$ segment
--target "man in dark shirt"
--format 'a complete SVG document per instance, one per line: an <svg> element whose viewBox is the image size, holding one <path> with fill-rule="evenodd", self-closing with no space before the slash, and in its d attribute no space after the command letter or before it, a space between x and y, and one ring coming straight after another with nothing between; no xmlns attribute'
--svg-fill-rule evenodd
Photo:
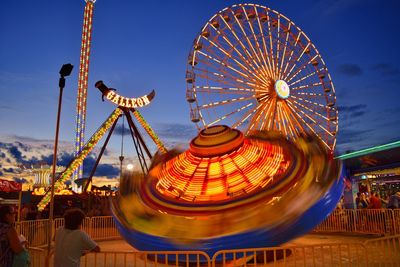
<svg viewBox="0 0 400 267"><path fill-rule="evenodd" d="M387 207L391 209L395 209L400 208L400 192L399 192L392 194L389 199L389 201L387 205Z"/></svg>

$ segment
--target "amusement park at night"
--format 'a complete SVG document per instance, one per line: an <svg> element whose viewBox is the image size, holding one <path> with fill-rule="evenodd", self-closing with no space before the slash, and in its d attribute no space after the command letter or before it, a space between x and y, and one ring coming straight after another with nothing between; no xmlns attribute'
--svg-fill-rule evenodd
<svg viewBox="0 0 400 267"><path fill-rule="evenodd" d="M381 4L375 1L255 0L251 3L237 1L152 1L140 3L125 0L23 1L2 1L0 8L2 42L0 46L0 111L0 267L151 266L305 266L400 266L400 110L399 106L400 58L397 45L400 40L399 2L391 0Z"/></svg>

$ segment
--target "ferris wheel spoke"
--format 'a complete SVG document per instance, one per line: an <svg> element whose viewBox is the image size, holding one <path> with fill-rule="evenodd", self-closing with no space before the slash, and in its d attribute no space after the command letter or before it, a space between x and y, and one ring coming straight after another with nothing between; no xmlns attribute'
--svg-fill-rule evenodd
<svg viewBox="0 0 400 267"><path fill-rule="evenodd" d="M197 73L197 77L198 77L211 80L220 83L233 86L242 87L239 85L244 85L252 87L254 91L259 87L256 83L249 82L238 78L233 76L229 73L225 71L220 70L223 74L218 73L214 72L208 72L207 70L195 68L195 70L200 72L202 73ZM222 77L223 79L220 78Z"/></svg>
<svg viewBox="0 0 400 267"><path fill-rule="evenodd" d="M216 48L220 51L226 56L237 64L241 69L246 71L247 73L247 74L255 76L258 78L261 78L254 72L258 71L252 66L249 66L254 70L251 70L245 66L244 65L244 64L240 62L234 57L226 50L216 41L215 42L205 37L203 37L205 41L206 39L212 46ZM240 57L244 62L245 60L241 54L241 53L237 51Z"/></svg>
<svg viewBox="0 0 400 267"><path fill-rule="evenodd" d="M247 79L252 79L248 75L236 69L231 66L228 65L221 60L218 59L212 56L207 54L202 51L198 51L197 53L202 55L210 60L211 60L226 68L228 68L237 73L241 76Z"/></svg>
<svg viewBox="0 0 400 267"><path fill-rule="evenodd" d="M289 84L291 86L296 84L309 78L315 75L317 76L318 72L317 74L317 71L313 71L315 72L312 72L295 81ZM317 70L320 71L322 71L322 69ZM319 78L318 79L319 81Z"/></svg>
<svg viewBox="0 0 400 267"><path fill-rule="evenodd" d="M310 131L314 133L314 135L318 137L327 147L329 149L330 147L326 142L314 129L314 128L301 117L295 112L293 107L290 106L292 105L288 103L288 106L293 110L294 114L296 114L301 121L303 121L304 125L306 125L309 129ZM305 113L301 111L303 114Z"/></svg>
<svg viewBox="0 0 400 267"><path fill-rule="evenodd" d="M308 84L295 87L290 86L291 94L306 94L313 95L313 94L312 93L302 92L298 92L301 91L304 89L314 88L318 88L318 87L323 85L323 83L322 82L318 82L316 83ZM314 95L323 96L324 96L324 94L315 94Z"/></svg>
<svg viewBox="0 0 400 267"><path fill-rule="evenodd" d="M307 93L302 93L298 94L292 94L291 97L296 100L300 102L305 102L310 105L321 108L322 109L326 109L329 107L325 105L327 104L323 104L325 100L325 96L323 94Z"/></svg>
<svg viewBox="0 0 400 267"><path fill-rule="evenodd" d="M240 74L245 78L249 80L253 80L255 83L257 80L262 83L267 81L262 77L264 76L256 75L255 73L251 72L250 73L248 69L245 70L248 74L245 73L240 71L223 61L222 59L214 57L206 53L202 52L197 52L200 54L206 58L207 58L217 63L221 66L226 69L230 69ZM200 58L199 57L199 61L203 62L204 64L212 66L212 65L209 64L208 61L200 60ZM210 52L208 51L206 50L206 52Z"/></svg>
<svg viewBox="0 0 400 267"><path fill-rule="evenodd" d="M248 16L248 14L243 6L242 5L243 14L244 12L246 18L247 24L248 24L254 39L254 43L255 43L257 47L257 52L247 34L245 33L243 25L240 22L235 16L235 18L242 31L246 38L247 42L249 45L254 54L257 59L260 66L260 69L262 69L264 75L268 75L268 72L266 67L265 60L261 60L260 55L263 58L259 44L258 40L251 22Z"/></svg>
<svg viewBox="0 0 400 267"><path fill-rule="evenodd" d="M271 71L271 65L269 64L267 64L263 51L262 47L260 45L259 39L256 34L252 24L249 19L246 13L246 18L250 28L253 34L254 40L257 46L257 50L262 59L261 65L266 75L270 77L273 77L273 73ZM254 12L256 15L257 20L257 24L258 24L261 36L261 40L263 41L264 47L265 49L265 42L263 38L263 33L259 17L258 12L256 7L254 5ZM264 48L265 54L267 56L266 48L265 50Z"/></svg>
<svg viewBox="0 0 400 267"><path fill-rule="evenodd" d="M293 64L293 65L295 64L293 60L292 62L292 58L294 54L295 50L300 39L301 33L302 35L301 31L300 31L297 36L295 41L292 47L292 50L291 50L289 58L286 63L285 68L282 73L281 77L284 77L284 75L287 71L287 68Z"/></svg>
<svg viewBox="0 0 400 267"><path fill-rule="evenodd" d="M214 86L195 86L195 91L198 93L202 93L221 94L233 94L233 93L237 95L249 95L253 96L254 92L254 89L250 88L227 87Z"/></svg>
<svg viewBox="0 0 400 267"><path fill-rule="evenodd" d="M256 126L257 121L260 126L257 128L264 130L270 130L273 125L272 126L273 119L273 115L276 103L276 99L274 98L269 97L260 105L263 108L258 112L257 116L254 121L253 126Z"/></svg>
<svg viewBox="0 0 400 267"><path fill-rule="evenodd" d="M235 16L234 17L238 25L242 32L244 37L245 37L249 47L250 47L253 52L253 55L256 57L257 61L255 61L261 65L256 65L260 68L262 64L262 62L254 48L254 47L249 38L247 33L245 32L244 28L239 19ZM242 5L243 14L244 12L247 21L253 34L253 36L255 36L254 31L249 20L248 15L244 7ZM256 39L255 40L256 42Z"/></svg>
<svg viewBox="0 0 400 267"><path fill-rule="evenodd" d="M261 122L259 118L260 118L264 111L264 109L265 103L261 103L263 104L259 104L255 110L254 108L253 116L250 121L249 124L248 129L247 127L247 132L251 132L255 130L256 129L262 129L261 127L257 127L257 125Z"/></svg>
<svg viewBox="0 0 400 267"><path fill-rule="evenodd" d="M230 42L226 35L224 31L219 31L219 32L221 35L223 40L228 43L229 47L234 50L236 54L240 57L242 61L249 65L253 70L253 72L257 72L257 68L253 66L253 65L246 56L242 56L244 55L238 50L237 46L236 46ZM245 49L244 51L247 55L248 53L247 54ZM236 41L240 42L240 39Z"/></svg>
<svg viewBox="0 0 400 267"><path fill-rule="evenodd" d="M279 76L278 77L280 80L282 77L282 70L285 60L286 55L286 51L288 43L289 35L290 31L291 23L289 23L288 28L286 30L286 37L284 47L282 54L282 58L280 66L278 72Z"/></svg>
<svg viewBox="0 0 400 267"><path fill-rule="evenodd" d="M265 129L265 124L266 120L261 118L266 118L268 114L268 109L270 109L270 106L268 102L272 101L270 97L268 100L259 105L259 108L257 112L257 116L254 117L256 118L252 120L251 123L250 129L252 130L255 128L257 128L263 130Z"/></svg>
<svg viewBox="0 0 400 267"><path fill-rule="evenodd" d="M292 75L291 76L289 72L288 74L285 78L285 80L287 80L289 82L293 79L301 72L306 69L306 67L312 63L318 56L319 55L316 55L309 60L305 62L300 66L299 66L297 71Z"/></svg>
<svg viewBox="0 0 400 267"><path fill-rule="evenodd" d="M293 102L300 106L304 109L309 111L312 114L314 114L325 120L327 123L329 120L330 119L321 114L314 109L314 110L310 108L305 105L301 104L299 101L293 100ZM311 102L311 101L299 98L298 99L308 103L309 104L314 105L318 107L326 109L327 108L323 105L315 102Z"/></svg>
<svg viewBox="0 0 400 267"><path fill-rule="evenodd" d="M234 123L232 127L235 128L239 127L241 125L253 114L259 109L261 105L258 105L252 109L249 110L244 114Z"/></svg>
<svg viewBox="0 0 400 267"><path fill-rule="evenodd" d="M268 18L268 24L267 22L268 28L268 32L270 48L270 53L269 53L271 60L272 64L272 68L274 75L274 77L275 81L277 77L277 73L275 69L275 62L276 64L274 57L273 45L272 36L271 26L269 10L265 12Z"/></svg>
<svg viewBox="0 0 400 267"><path fill-rule="evenodd" d="M216 40L215 42L205 37L203 38L209 42L209 43L220 51L226 56L235 62L241 68L245 70L249 73L252 73L252 71L250 70L230 54L228 50L227 52Z"/></svg>
<svg viewBox="0 0 400 267"><path fill-rule="evenodd" d="M311 43L307 43L307 45L305 46L300 54L292 64L292 66L290 70L286 73L284 73L283 78L284 76L284 80L287 80L290 75L296 66L298 66L298 64L309 47ZM310 60L309 62L311 62ZM301 67L300 68L301 70Z"/></svg>
<svg viewBox="0 0 400 267"><path fill-rule="evenodd" d="M282 101L279 101L278 103L277 116L277 120L279 124L279 128L281 131L281 133L283 129L283 133L287 136L290 136L290 134L293 138L293 133L291 132L290 123L286 118L283 113L283 106Z"/></svg>
<svg viewBox="0 0 400 267"><path fill-rule="evenodd" d="M313 121L314 125L315 125L319 128L321 129L326 133L331 136L333 136L331 132L329 131L324 127L323 127L321 123L317 123L317 122L316 118L311 117L310 115L304 112L304 110L299 108L300 111L304 116ZM291 103L295 105L300 103L292 102ZM304 108L304 106L300 105L301 106ZM308 110L307 108L306 110Z"/></svg>
<svg viewBox="0 0 400 267"><path fill-rule="evenodd" d="M301 133L306 133L306 132L305 128L304 128L302 123L300 122L298 114L291 109L291 108L285 100L284 105L285 103L284 107L289 118L291 117L293 122L294 122L293 126L296 132Z"/></svg>
<svg viewBox="0 0 400 267"><path fill-rule="evenodd" d="M287 122L288 128L293 138L300 134L299 133L295 125L296 123L297 122L290 119L290 113L291 113L287 106L286 102L282 102L280 111L286 122Z"/></svg>
<svg viewBox="0 0 400 267"><path fill-rule="evenodd" d="M211 103L204 104L199 107L199 109L206 109L213 108L219 106L231 104L236 102L247 101L251 101L255 99L252 97L241 97L239 98L234 98L226 100L213 102Z"/></svg>
<svg viewBox="0 0 400 267"><path fill-rule="evenodd" d="M279 61L280 43L280 31L281 25L280 20L280 16L278 13L277 24L277 29L276 48L276 65L277 77L279 77Z"/></svg>
<svg viewBox="0 0 400 267"><path fill-rule="evenodd" d="M246 109L252 106L254 104L252 103L248 103L248 104L241 107L231 112L224 115L209 123L208 126L211 126L223 120L236 114L241 112Z"/></svg>
<svg viewBox="0 0 400 267"><path fill-rule="evenodd" d="M261 32L261 37L264 50L264 52L263 54L261 50L261 53L263 57L266 68L270 77L274 77L272 64L271 64L268 50L266 46L265 38L263 29L261 25L260 18L259 19L257 8L256 10L257 18L260 34ZM265 63L265 58L266 56L266 59L267 63ZM265 57L264 56L265 54Z"/></svg>
<svg viewBox="0 0 400 267"><path fill-rule="evenodd" d="M256 67L253 69L259 69L259 67L257 63L251 55L247 48L243 43L242 41L238 36L236 32L231 25L227 24L229 23L219 15L224 23L227 27L232 35L233 35L240 46L243 50L243 51L246 55L245 62L251 63L249 64L252 65L254 64ZM228 37L223 30L220 30L220 31L226 38L224 39L228 39ZM238 54L242 55L237 49L235 50ZM237 19L234 15L233 10L232 13L233 17L237 20ZM231 45L234 47L235 47L233 44ZM242 26L239 23L240 27Z"/></svg>

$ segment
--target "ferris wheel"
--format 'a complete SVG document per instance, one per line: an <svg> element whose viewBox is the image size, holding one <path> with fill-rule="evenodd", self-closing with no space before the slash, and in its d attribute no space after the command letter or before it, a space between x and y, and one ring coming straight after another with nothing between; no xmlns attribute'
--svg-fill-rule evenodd
<svg viewBox="0 0 400 267"><path fill-rule="evenodd" d="M332 152L335 146L338 127L338 114L334 87L326 66L317 49L304 32L285 16L269 8L253 4L239 4L223 9L216 14L205 24L200 33L195 39L188 58L186 77L187 86L186 99L190 104L191 120L201 129L218 124L225 124L248 133L254 130L273 130L282 132L289 140L305 133L314 133Z"/></svg>

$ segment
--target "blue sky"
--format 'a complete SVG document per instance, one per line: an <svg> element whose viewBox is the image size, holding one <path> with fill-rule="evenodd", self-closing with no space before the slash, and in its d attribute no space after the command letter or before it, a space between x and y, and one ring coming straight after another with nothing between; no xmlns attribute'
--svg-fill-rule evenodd
<svg viewBox="0 0 400 267"><path fill-rule="evenodd" d="M242 2L209 0L199 1L155 1L99 0L95 3L87 107L87 140L113 109L113 104L101 101L100 94L93 84L98 80L102 80L109 86L118 89L119 94L134 97L156 90L156 97L150 105L140 110L145 118L168 146L187 142L197 133L189 118L189 106L185 99L186 85L185 81L186 61L192 42L209 18L223 8ZM320 52L328 68L335 86L339 111L339 129L337 150L341 153L395 141L400 139L400 89L400 55L398 51L400 38L399 1L347 0L300 1L296 0L272 0L268 1L252 1L283 13L305 32ZM52 140L54 136L58 96L58 71L63 63L72 63L75 67L72 74L68 77L64 91L61 120L60 139L72 143L75 136L75 112L84 0L64 0L16 1L6 0L0 2L0 60L0 136L13 135L41 140ZM121 137L113 137L110 146L118 152Z"/></svg>

